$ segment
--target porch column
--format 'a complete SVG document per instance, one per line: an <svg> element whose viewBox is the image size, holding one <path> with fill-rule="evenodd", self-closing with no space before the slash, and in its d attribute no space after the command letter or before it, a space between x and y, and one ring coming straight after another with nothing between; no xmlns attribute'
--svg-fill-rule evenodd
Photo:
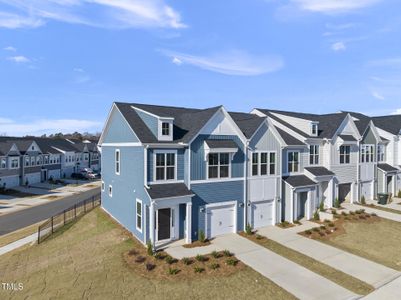
<svg viewBox="0 0 401 300"><path fill-rule="evenodd" d="M192 221L192 203L187 203L186 206L186 243L191 243L192 241L191 235L192 225L191 227Z"/></svg>
<svg viewBox="0 0 401 300"><path fill-rule="evenodd" d="M154 206L153 202L151 202L149 212L149 230L150 240L153 246L155 246L155 213Z"/></svg>

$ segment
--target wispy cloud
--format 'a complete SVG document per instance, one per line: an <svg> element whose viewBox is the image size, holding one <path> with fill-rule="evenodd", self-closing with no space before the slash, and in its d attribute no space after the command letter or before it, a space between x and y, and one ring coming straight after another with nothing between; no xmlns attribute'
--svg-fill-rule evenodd
<svg viewBox="0 0 401 300"><path fill-rule="evenodd" d="M0 27L4 27L12 29L17 28L34 28L44 25L47 21L52 20L69 23L80 24L97 27L112 28L118 29L139 27L144 28L154 27L159 28L182 28L187 26L181 20L180 14L170 6L165 3L165 0L148 0L144 1L140 0L32 0L28 1L22 0L0 0L8 6L8 11L0 11Z"/></svg>
<svg viewBox="0 0 401 300"><path fill-rule="evenodd" d="M291 2L299 8L303 10L314 12L329 14L333 14L346 13L350 12L373 5L381 1L382 0L291 0Z"/></svg>
<svg viewBox="0 0 401 300"><path fill-rule="evenodd" d="M331 49L334 51L338 52L339 51L344 51L346 50L346 46L344 42L336 42L331 45Z"/></svg>
<svg viewBox="0 0 401 300"><path fill-rule="evenodd" d="M186 64L194 66L207 70L227 75L248 76L254 76L277 71L281 69L284 65L282 58L277 56L254 56L242 51L231 51L207 56L195 55L164 50L160 51L165 55L171 58L173 63L177 65L184 65Z"/></svg>
<svg viewBox="0 0 401 300"><path fill-rule="evenodd" d="M16 48L11 46L6 46L8 47L4 47L3 50L14 52L17 50Z"/></svg>
<svg viewBox="0 0 401 300"><path fill-rule="evenodd" d="M28 122L19 122L6 118L0 118L0 132L9 135L17 136L28 135L39 135L52 133L59 132L67 133L77 131L85 131L92 132L100 130L102 123L100 122L87 120L77 119L41 119L35 120Z"/></svg>
<svg viewBox="0 0 401 300"><path fill-rule="evenodd" d="M30 62L30 59L26 57L21 55L16 55L18 56L12 56L7 58L7 60L14 61L12 62L19 63L26 63Z"/></svg>
<svg viewBox="0 0 401 300"><path fill-rule="evenodd" d="M390 114L395 115L401 115L401 108L399 108L395 110Z"/></svg>
<svg viewBox="0 0 401 300"><path fill-rule="evenodd" d="M385 97L376 91L372 91L371 94L373 97L379 100L385 100Z"/></svg>

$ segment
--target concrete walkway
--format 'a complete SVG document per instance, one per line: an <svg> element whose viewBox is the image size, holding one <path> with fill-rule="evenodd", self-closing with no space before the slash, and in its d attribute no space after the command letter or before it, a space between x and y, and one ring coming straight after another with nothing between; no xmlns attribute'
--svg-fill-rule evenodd
<svg viewBox="0 0 401 300"><path fill-rule="evenodd" d="M261 274L274 282L292 294L299 299L311 300L326 299L324 300L341 299L357 299L359 296L323 277L257 244L247 239L235 234L230 234L215 238L212 242L212 247L206 250L222 250L226 249L233 253L237 258L250 267ZM196 256L203 247L194 248L190 249L176 246L165 250L171 255L177 255L176 258ZM180 249L186 254L179 255Z"/></svg>
<svg viewBox="0 0 401 300"><path fill-rule="evenodd" d="M390 300L397 300L401 299L401 277L398 277L398 278L380 288L368 295L361 299L368 300L377 300L381 299Z"/></svg>
<svg viewBox="0 0 401 300"><path fill-rule="evenodd" d="M285 246L301 253L354 277L363 281L377 288L387 283L397 277L401 275L399 272L374 262L320 242L302 236L297 234L296 230L281 229L275 226L270 226L258 230L258 233ZM314 227L318 226L315 222Z"/></svg>
<svg viewBox="0 0 401 300"><path fill-rule="evenodd" d="M38 237L38 234L36 233L33 234L26 237L11 243L5 246L1 247L0 248L0 256L16 249L21 247L25 245L36 241Z"/></svg>
<svg viewBox="0 0 401 300"><path fill-rule="evenodd" d="M376 213L379 217L391 220L398 222L401 222L401 214L398 214L385 211L382 210L360 205L347 203L342 203L341 206L344 207L346 212L353 211L361 209L363 209L368 213Z"/></svg>

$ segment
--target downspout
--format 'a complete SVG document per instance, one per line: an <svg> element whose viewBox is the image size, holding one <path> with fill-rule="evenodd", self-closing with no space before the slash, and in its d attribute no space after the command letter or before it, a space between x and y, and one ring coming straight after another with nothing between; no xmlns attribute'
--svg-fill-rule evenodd
<svg viewBox="0 0 401 300"><path fill-rule="evenodd" d="M357 179L356 196L356 202L360 202L360 150L361 152L360 146L361 140L362 139L358 140L358 144L357 161ZM353 199L351 202L352 203L354 203Z"/></svg>
<svg viewBox="0 0 401 300"><path fill-rule="evenodd" d="M249 222L248 209L248 192L249 188L248 186L249 182L248 177L248 164L249 146L249 142L247 139L245 146L245 153L244 166L245 172L244 191L244 229L245 229Z"/></svg>
<svg viewBox="0 0 401 300"><path fill-rule="evenodd" d="M147 171L148 165L147 161L148 159L148 151L149 145L146 145L144 148L144 185L147 189L151 188L148 186L148 178L147 180L148 169Z"/></svg>

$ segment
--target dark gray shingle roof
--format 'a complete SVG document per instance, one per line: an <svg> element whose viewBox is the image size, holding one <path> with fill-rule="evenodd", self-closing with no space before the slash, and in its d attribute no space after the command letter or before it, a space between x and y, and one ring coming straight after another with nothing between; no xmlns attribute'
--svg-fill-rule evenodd
<svg viewBox="0 0 401 300"><path fill-rule="evenodd" d="M312 175L317 176L334 176L335 174L331 171L324 167L319 166L317 167L306 167L304 168L312 174Z"/></svg>
<svg viewBox="0 0 401 300"><path fill-rule="evenodd" d="M284 178L282 179L293 187L303 187L316 185L317 183L312 180L306 176L304 175L296 175L292 176L282 177Z"/></svg>
<svg viewBox="0 0 401 300"><path fill-rule="evenodd" d="M276 128L277 130L280 135L286 144L290 146L305 146L306 144L296 138L287 132L277 127Z"/></svg>
<svg viewBox="0 0 401 300"><path fill-rule="evenodd" d="M140 140L142 143L172 143L170 142L163 142L158 140L132 107L133 106L161 117L167 117L174 118L173 138L173 142L182 142L187 143L198 133L207 122L222 106L204 109L192 109L180 107L174 107L150 105L131 103L125 103L115 102L116 105Z"/></svg>
<svg viewBox="0 0 401 300"><path fill-rule="evenodd" d="M230 115L234 121L243 133L247 139L252 137L256 131L261 125L265 119L265 117L260 117L254 114L243 113L235 112L229 112Z"/></svg>
<svg viewBox="0 0 401 300"><path fill-rule="evenodd" d="M401 130L401 115L390 115L392 116L387 116L373 117L372 119L374 123L377 127L389 132L395 135L399 135Z"/></svg>
<svg viewBox="0 0 401 300"><path fill-rule="evenodd" d="M213 149L218 148L238 148L238 145L232 140L228 140L208 139L210 140L205 140L205 141L209 147L209 148Z"/></svg>
<svg viewBox="0 0 401 300"><path fill-rule="evenodd" d="M378 164L378 168L386 172L396 172L400 170L388 164L384 163L385 164Z"/></svg>
<svg viewBox="0 0 401 300"><path fill-rule="evenodd" d="M351 142L352 141L356 141L358 140L351 135L339 135L339 137L345 141Z"/></svg>
<svg viewBox="0 0 401 300"><path fill-rule="evenodd" d="M169 184L155 184L148 186L151 188L147 190L149 194L149 195L152 199L169 198L179 197L186 196L190 196L194 194L187 188L187 186L183 183L173 183Z"/></svg>

